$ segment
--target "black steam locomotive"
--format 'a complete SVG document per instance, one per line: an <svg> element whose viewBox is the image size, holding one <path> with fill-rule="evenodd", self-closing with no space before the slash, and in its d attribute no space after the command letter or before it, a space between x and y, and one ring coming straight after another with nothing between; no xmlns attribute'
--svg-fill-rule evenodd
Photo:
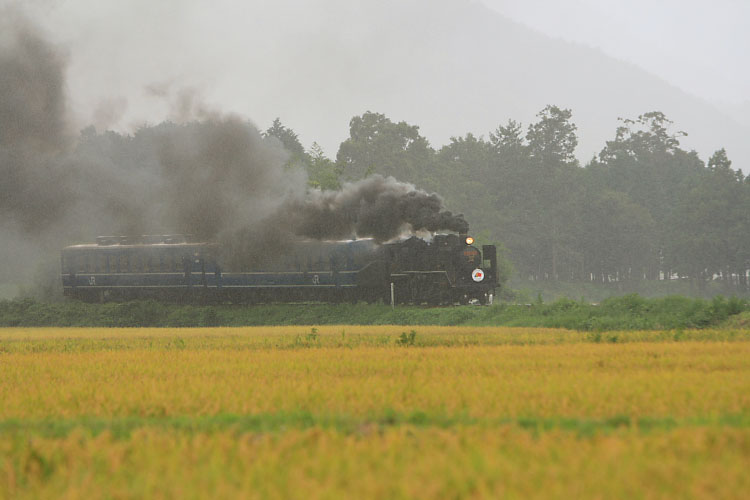
<svg viewBox="0 0 750 500"><path fill-rule="evenodd" d="M65 295L87 301L102 301L150 298L171 302L242 303L318 301L329 302L357 301L419 304L490 303L498 285L496 247L483 244L481 252L466 235L438 234L429 241L414 237L381 245L370 239L343 241L299 241L269 258L225 270L221 264L232 260L223 255L219 244L190 241L189 237L174 235L131 237L98 237L96 243L65 247L62 252L62 282Z"/></svg>

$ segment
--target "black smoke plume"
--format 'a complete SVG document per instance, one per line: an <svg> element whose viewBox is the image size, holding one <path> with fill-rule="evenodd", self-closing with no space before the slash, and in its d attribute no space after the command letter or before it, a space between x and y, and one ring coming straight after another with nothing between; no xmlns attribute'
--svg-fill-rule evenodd
<svg viewBox="0 0 750 500"><path fill-rule="evenodd" d="M291 200L283 206L281 212L288 221L292 231L296 234L316 239L335 239L357 237L372 237L379 241L391 240L404 232L449 230L466 233L469 227L463 217L444 210L442 201L438 195L416 189L413 185L397 181L392 177L383 178L379 174L360 181L344 185L341 191L311 191L303 200Z"/></svg>
<svg viewBox="0 0 750 500"><path fill-rule="evenodd" d="M10 9L5 9L0 12L0 210L4 219L10 218L24 230L35 231L50 222L49 214L64 212L69 204L68 198L56 188L63 176L59 164L60 155L71 145L72 135L67 127L64 91L64 55L43 41L23 19Z"/></svg>
<svg viewBox="0 0 750 500"><path fill-rule="evenodd" d="M0 266L0 281L22 267L21 260L56 254L63 245L91 241L95 236L110 234L187 233L201 239L226 243L228 248L269 252L295 238L333 239L370 236L382 242L408 231L467 230L463 218L443 210L441 198L392 179L375 176L346 186L339 192L324 192L308 189L304 172L285 167L287 156L277 140L263 137L255 127L239 117L208 111L195 94L181 89L174 99L174 122L142 127L130 136L112 132L98 133L91 126L77 136L71 132L65 93L66 56L15 13L7 10L0 21ZM168 99L170 91L160 89Z"/></svg>

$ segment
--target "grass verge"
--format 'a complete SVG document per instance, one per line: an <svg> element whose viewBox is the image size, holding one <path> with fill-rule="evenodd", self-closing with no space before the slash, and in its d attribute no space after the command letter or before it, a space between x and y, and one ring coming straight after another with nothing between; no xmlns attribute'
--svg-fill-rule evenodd
<svg viewBox="0 0 750 500"><path fill-rule="evenodd" d="M693 299L677 296L647 300L635 294L608 299L597 305L562 298L551 304L539 303L526 305L502 304L487 307L469 306L436 308L418 307L398 307L393 309L386 305L344 304L278 304L247 306L205 306L164 304L154 301L137 301L121 303L89 304L72 301L57 303L42 303L27 299L0 302L0 326L40 326L73 327L77 326L134 327L256 326L269 325L325 325L348 324L373 325L434 325L517 326L561 328L589 331L707 328L720 325L733 317L750 310L750 302L745 299L717 297L711 300Z"/></svg>

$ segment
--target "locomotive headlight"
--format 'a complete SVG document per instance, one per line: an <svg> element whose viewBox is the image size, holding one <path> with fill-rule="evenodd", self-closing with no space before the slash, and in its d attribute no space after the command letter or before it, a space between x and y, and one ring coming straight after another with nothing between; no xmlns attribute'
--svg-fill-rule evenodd
<svg viewBox="0 0 750 500"><path fill-rule="evenodd" d="M475 241L473 237L466 237L465 241L467 245L472 245L474 242Z"/></svg>

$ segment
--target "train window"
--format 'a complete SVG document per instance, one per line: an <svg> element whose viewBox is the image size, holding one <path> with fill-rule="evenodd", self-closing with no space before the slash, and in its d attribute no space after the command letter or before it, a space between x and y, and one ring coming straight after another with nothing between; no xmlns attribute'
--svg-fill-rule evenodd
<svg viewBox="0 0 750 500"><path fill-rule="evenodd" d="M128 260L128 255L125 253L123 253L119 255L118 264L118 272L123 273L125 273L129 271Z"/></svg>
<svg viewBox="0 0 750 500"><path fill-rule="evenodd" d="M165 253L161 255L161 271L166 272L171 272L172 270L172 259L173 261L171 254L167 253Z"/></svg>
<svg viewBox="0 0 750 500"><path fill-rule="evenodd" d="M103 273L107 272L107 260L106 255L102 254L97 254L96 257L96 267L95 272L99 273Z"/></svg>
<svg viewBox="0 0 750 500"><path fill-rule="evenodd" d="M80 273L85 273L86 271L86 256L81 254L80 253L77 257L77 272Z"/></svg>
<svg viewBox="0 0 750 500"><path fill-rule="evenodd" d="M151 258L152 258L150 254L145 254L141 257L143 257L143 271L148 273L151 269Z"/></svg>
<svg viewBox="0 0 750 500"><path fill-rule="evenodd" d="M108 266L108 272L113 273L119 272L118 271L117 260L117 256L114 254L110 254L107 256Z"/></svg>

